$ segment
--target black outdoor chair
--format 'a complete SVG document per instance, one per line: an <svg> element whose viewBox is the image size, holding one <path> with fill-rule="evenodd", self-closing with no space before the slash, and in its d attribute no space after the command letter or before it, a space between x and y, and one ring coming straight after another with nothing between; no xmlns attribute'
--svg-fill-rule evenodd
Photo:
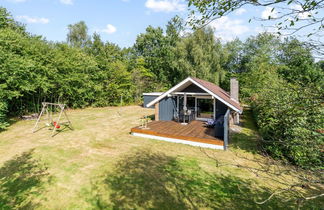
<svg viewBox="0 0 324 210"><path fill-rule="evenodd" d="M190 123L193 119L194 120L195 113L193 112L195 111L193 111L189 109L189 111L188 109L186 114L183 109L182 111L181 109L179 116L179 121L177 122L186 122Z"/></svg>

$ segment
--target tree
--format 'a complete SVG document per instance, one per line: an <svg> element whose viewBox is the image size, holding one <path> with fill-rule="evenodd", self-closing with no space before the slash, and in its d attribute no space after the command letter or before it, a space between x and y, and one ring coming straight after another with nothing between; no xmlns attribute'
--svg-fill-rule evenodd
<svg viewBox="0 0 324 210"><path fill-rule="evenodd" d="M131 71L133 83L135 86L134 94L135 96L135 101L137 102L141 100L142 94L144 92L148 92L154 90L155 88L154 80L156 79L153 74L149 69L145 68L145 62L144 58L139 57L134 59L134 64L132 64Z"/></svg>
<svg viewBox="0 0 324 210"><path fill-rule="evenodd" d="M228 42L225 44L224 49L226 51L228 58L227 62L226 62L225 67L229 73L238 73L242 71L241 63L243 55L243 48L244 50L243 42L238 39L235 39L235 40Z"/></svg>
<svg viewBox="0 0 324 210"><path fill-rule="evenodd" d="M167 58L169 51L169 43L166 37L163 32L163 29L159 27L158 28L154 28L150 26L146 28L146 32L141 34L137 36L136 42L134 46L135 52L137 56L142 56L145 60L145 64L146 64L145 68L150 69L151 72L155 74L159 82L166 88L170 86L170 82L168 79L168 73L169 69L168 62L169 62Z"/></svg>
<svg viewBox="0 0 324 210"><path fill-rule="evenodd" d="M198 77L199 78L208 80L217 84L219 84L224 80L225 76L225 72L223 67L225 64L227 59L221 44L220 41L215 39L214 32L210 27L205 29L199 29L183 38L178 42L176 46L175 51L176 58L173 63L174 68L179 76L176 78L178 82L188 76Z"/></svg>
<svg viewBox="0 0 324 210"><path fill-rule="evenodd" d="M84 47L88 44L90 39L88 33L88 28L85 23L84 21L80 21L80 22L73 24L68 25L68 31L69 29L67 36L67 41L71 46L76 47Z"/></svg>
<svg viewBox="0 0 324 210"><path fill-rule="evenodd" d="M320 0L305 0L301 1L295 0L227 0L229 1L219 0L202 1L198 0L189 0L188 6L191 8L190 23L193 27L201 27L206 25L216 19L229 14L244 6L264 7L268 7L270 12L269 16L265 18L260 18L250 17L256 20L271 22L271 26L274 23L270 21L275 21L276 26L279 35L283 33L287 35L296 34L301 31L307 31L308 44L316 48L317 52L323 55L324 54L323 49L324 44L322 39L323 35L324 27L323 23L324 19L322 10L324 7L324 1Z"/></svg>
<svg viewBox="0 0 324 210"><path fill-rule="evenodd" d="M321 60L317 62L318 67L322 70L323 73L324 71L324 60Z"/></svg>
<svg viewBox="0 0 324 210"><path fill-rule="evenodd" d="M25 27L20 23L14 20L11 15L5 8L1 7L0 8L0 29L7 28L8 28L19 31L20 32L25 32Z"/></svg>
<svg viewBox="0 0 324 210"><path fill-rule="evenodd" d="M179 16L175 16L169 21L168 22L166 26L166 34L170 41L172 46L174 46L176 42L180 40L181 36L181 32L182 34L184 30L184 25L183 18L182 20Z"/></svg>
<svg viewBox="0 0 324 210"><path fill-rule="evenodd" d="M280 47L279 52L279 60L282 65L279 72L286 80L292 83L298 83L304 86L308 84L318 84L322 83L323 85L324 74L323 70L320 69L318 65L316 65L315 61L312 55L311 50L308 46L296 39L290 39L286 38L284 42Z"/></svg>

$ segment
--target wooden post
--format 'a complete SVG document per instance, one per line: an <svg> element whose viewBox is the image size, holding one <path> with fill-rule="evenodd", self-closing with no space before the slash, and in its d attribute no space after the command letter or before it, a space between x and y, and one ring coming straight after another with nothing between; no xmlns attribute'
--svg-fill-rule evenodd
<svg viewBox="0 0 324 210"><path fill-rule="evenodd" d="M64 114L69 124L69 128L72 130L74 130L74 129L71 122L68 117L66 113L66 110L64 105L64 111L63 109L64 113Z"/></svg>
<svg viewBox="0 0 324 210"><path fill-rule="evenodd" d="M155 104L155 121L159 121L159 102Z"/></svg>
<svg viewBox="0 0 324 210"><path fill-rule="evenodd" d="M216 100L213 96L213 119L216 120Z"/></svg>
<svg viewBox="0 0 324 210"><path fill-rule="evenodd" d="M60 119L62 114L64 111L65 106L61 105L63 106L60 105L61 111L57 119L56 124L55 124L53 129L52 136L53 137L57 128L57 127L59 124Z"/></svg>
<svg viewBox="0 0 324 210"><path fill-rule="evenodd" d="M197 110L198 112L197 105L197 97L195 97L195 120L197 117Z"/></svg>
<svg viewBox="0 0 324 210"><path fill-rule="evenodd" d="M54 103L42 102L42 109L40 114L33 129L33 132L35 132L35 130L38 126L39 123L42 116L46 111L48 123L52 125L50 126L53 126L52 137L54 136L56 130L57 130L56 126L60 124L59 123L63 113L64 115L67 120L68 126L72 131L73 129L73 127L71 122L68 117L66 112L66 108L67 108L65 104L58 104ZM52 124L53 120L53 106L54 108L59 107L60 111L60 113L56 121L56 125ZM64 124L67 122L63 122ZM48 109L51 108L51 110Z"/></svg>
<svg viewBox="0 0 324 210"><path fill-rule="evenodd" d="M39 122L41 118L41 117L45 110L47 111L46 108L47 104L43 103L42 104L42 109L40 115L39 115L34 127L32 131L34 133L36 128L37 128Z"/></svg>
<svg viewBox="0 0 324 210"><path fill-rule="evenodd" d="M179 96L177 96L177 113L179 116L179 110L180 112L179 105Z"/></svg>

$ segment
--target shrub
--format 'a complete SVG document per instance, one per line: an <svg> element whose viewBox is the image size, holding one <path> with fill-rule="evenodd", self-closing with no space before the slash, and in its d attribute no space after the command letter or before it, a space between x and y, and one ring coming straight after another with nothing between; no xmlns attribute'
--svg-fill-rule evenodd
<svg viewBox="0 0 324 210"><path fill-rule="evenodd" d="M9 124L7 121L6 115L7 113L7 103L6 103L2 101L0 101L0 131L5 129Z"/></svg>
<svg viewBox="0 0 324 210"><path fill-rule="evenodd" d="M322 94L319 88L299 88L282 84L280 87L274 87L263 90L252 104L257 124L264 139L263 144L265 150L275 157L285 159L295 164L304 168L321 168L324 160L322 151L324 146L323 123L324 108L322 102Z"/></svg>

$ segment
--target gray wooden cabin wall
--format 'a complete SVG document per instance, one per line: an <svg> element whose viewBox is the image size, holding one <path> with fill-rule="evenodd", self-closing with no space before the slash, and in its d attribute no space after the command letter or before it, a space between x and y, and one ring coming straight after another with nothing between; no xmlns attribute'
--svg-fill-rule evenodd
<svg viewBox="0 0 324 210"><path fill-rule="evenodd" d="M184 92L199 93L206 93L206 91L205 91L199 87L193 84L190 85L184 89L178 92Z"/></svg>
<svg viewBox="0 0 324 210"><path fill-rule="evenodd" d="M222 115L226 115L225 114L228 108L225 104L218 100L217 99L215 104L216 108L215 106L216 114L216 119Z"/></svg>
<svg viewBox="0 0 324 210"><path fill-rule="evenodd" d="M160 101L159 104L159 120L165 121L169 121L173 120L175 111L176 111L176 97L166 97Z"/></svg>
<svg viewBox="0 0 324 210"><path fill-rule="evenodd" d="M146 108L148 108L145 106L159 96L155 95L144 95L143 98L144 104L143 102L143 107ZM154 104L153 106L147 107L150 108L154 108Z"/></svg>

